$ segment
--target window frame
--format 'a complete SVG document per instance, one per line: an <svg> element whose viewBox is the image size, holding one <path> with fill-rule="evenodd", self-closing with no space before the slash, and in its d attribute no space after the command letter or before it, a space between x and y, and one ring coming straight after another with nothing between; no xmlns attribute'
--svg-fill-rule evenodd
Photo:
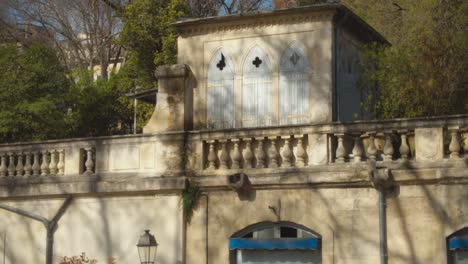
<svg viewBox="0 0 468 264"><path fill-rule="evenodd" d="M310 94L311 80L310 82L311 68L309 60L303 48L298 43L294 42L284 50L280 59L278 87L279 91L279 100L278 113L279 117L278 124L281 126L285 125L306 124L310 122L311 115ZM291 105L300 106L291 111L285 110ZM292 62L294 54L297 57L296 62ZM298 101L305 98L306 99L300 102Z"/></svg>
<svg viewBox="0 0 468 264"><path fill-rule="evenodd" d="M241 128L258 127L266 127L276 125L273 98L273 69L269 57L265 51L257 45L256 45L247 52L242 64L242 77L241 92L242 96L241 111ZM259 66L258 66L253 63L258 59L262 62ZM248 112L253 108L256 108L253 114ZM249 90L253 88L256 90L253 93Z"/></svg>
<svg viewBox="0 0 468 264"><path fill-rule="evenodd" d="M236 127L235 86L235 69L230 58L222 48L219 48L212 56L208 65L207 71L206 92L206 125L207 129L231 129ZM221 94L228 93L227 98L221 98L221 102L216 101L212 104L210 103L211 93L214 89L222 89ZM221 70L221 78L217 78L217 76L211 71L215 69ZM222 113L223 117L221 118L213 118L212 113ZM224 67L220 68L221 59L224 61ZM214 109L210 108L214 107Z"/></svg>

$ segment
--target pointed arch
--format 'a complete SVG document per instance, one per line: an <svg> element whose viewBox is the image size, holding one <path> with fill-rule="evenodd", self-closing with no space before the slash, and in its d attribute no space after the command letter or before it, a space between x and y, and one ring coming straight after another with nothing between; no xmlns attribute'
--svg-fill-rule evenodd
<svg viewBox="0 0 468 264"><path fill-rule="evenodd" d="M272 87L272 79L271 64L269 58L260 47L254 46L249 52L245 58L243 66L242 102L242 123L243 127L252 127L273 125L273 116L272 98L273 94Z"/></svg>
<svg viewBox="0 0 468 264"><path fill-rule="evenodd" d="M234 104L235 106L234 91L234 68L231 61L222 48L213 55L208 66L207 81L207 127L213 129L218 129L231 128L235 127L235 111Z"/></svg>
<svg viewBox="0 0 468 264"><path fill-rule="evenodd" d="M293 43L286 49L281 58L280 67L280 83L279 87L280 93L280 125L295 124L302 124L310 121L310 107L309 103L310 99L310 82L309 78L310 68L310 64L304 51L298 44Z"/></svg>

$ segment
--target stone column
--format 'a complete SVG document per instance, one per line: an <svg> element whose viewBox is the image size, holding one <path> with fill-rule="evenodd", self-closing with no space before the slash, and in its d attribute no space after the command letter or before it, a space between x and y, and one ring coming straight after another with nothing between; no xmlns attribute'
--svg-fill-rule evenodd
<svg viewBox="0 0 468 264"><path fill-rule="evenodd" d="M152 116L143 129L143 133L152 133L170 131L179 131L188 130L192 128L193 99L192 92L189 83L189 76L190 71L188 66L180 64L174 65L164 65L157 68L155 74L159 84L156 99L156 105Z"/></svg>

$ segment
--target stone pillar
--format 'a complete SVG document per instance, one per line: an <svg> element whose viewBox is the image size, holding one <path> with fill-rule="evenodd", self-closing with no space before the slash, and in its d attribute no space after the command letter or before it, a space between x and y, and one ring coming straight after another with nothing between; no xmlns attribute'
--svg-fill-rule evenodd
<svg viewBox="0 0 468 264"><path fill-rule="evenodd" d="M157 68L155 74L159 84L156 100L156 105L152 116L143 129L143 133L152 133L170 131L181 131L191 129L193 107L192 102L193 98L189 83L189 67L181 64L177 64L173 65L164 65Z"/></svg>

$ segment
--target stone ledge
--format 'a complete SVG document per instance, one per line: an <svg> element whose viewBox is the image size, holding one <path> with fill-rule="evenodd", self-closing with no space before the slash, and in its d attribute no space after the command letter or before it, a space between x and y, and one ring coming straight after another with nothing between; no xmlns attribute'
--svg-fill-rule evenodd
<svg viewBox="0 0 468 264"><path fill-rule="evenodd" d="M365 169L353 171L313 171L303 172L298 171L294 172L290 171L284 172L273 172L260 175L258 174L250 174L246 172L253 187L257 189L309 187L311 186L322 187L372 187L369 177L369 171ZM464 168L434 168L430 169L391 170L392 176L397 184L406 185L445 184L468 184L468 171ZM193 178L196 183L203 188L208 189L227 189L226 180L226 175L231 175L236 173L221 175L200 175Z"/></svg>
<svg viewBox="0 0 468 264"><path fill-rule="evenodd" d="M186 177L157 177L121 178L111 177L101 178L97 176L93 176L86 179L81 178L79 180L75 177L61 177L65 179L50 179L49 181L32 183L25 181L4 181L0 187L0 199L5 198L22 197L27 196L32 197L61 195L68 194L77 195L96 194L101 195L115 193L154 193L164 191L179 191L184 189L186 184Z"/></svg>
<svg viewBox="0 0 468 264"><path fill-rule="evenodd" d="M237 173L245 173L249 175L257 175L274 174L303 173L348 172L365 171L371 168L367 161L360 162L332 163L321 165L313 165L302 167L294 167L286 168L282 167L274 168L261 168L239 169L221 169L211 170L205 169L201 171L197 171L195 174L199 176L220 176L231 175ZM440 169L457 169L466 170L466 174L468 177L468 169L467 162L462 158L456 160L452 159L446 159L439 161L423 162L411 160L403 161L398 160L390 161L377 161L375 166L387 168L393 170L420 170L429 169L433 170Z"/></svg>

